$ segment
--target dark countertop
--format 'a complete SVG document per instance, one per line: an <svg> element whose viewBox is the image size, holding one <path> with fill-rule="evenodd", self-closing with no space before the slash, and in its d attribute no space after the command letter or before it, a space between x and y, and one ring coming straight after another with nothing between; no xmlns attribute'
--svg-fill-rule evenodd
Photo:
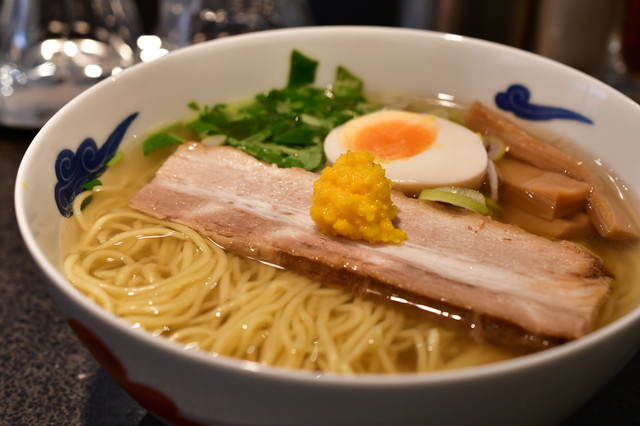
<svg viewBox="0 0 640 426"><path fill-rule="evenodd" d="M34 133L0 128L0 361L0 425L161 425L133 400L102 370L79 342L50 298L34 264L19 235L13 205L13 188L19 163Z"/></svg>
<svg viewBox="0 0 640 426"><path fill-rule="evenodd" d="M76 338L51 300L25 247L18 232L13 206L13 188L19 163L34 133L0 128L0 356L0 425L123 425L158 426L162 424L135 402L100 368ZM637 355L611 382L565 422L562 426L592 425L640 425L640 355Z"/></svg>

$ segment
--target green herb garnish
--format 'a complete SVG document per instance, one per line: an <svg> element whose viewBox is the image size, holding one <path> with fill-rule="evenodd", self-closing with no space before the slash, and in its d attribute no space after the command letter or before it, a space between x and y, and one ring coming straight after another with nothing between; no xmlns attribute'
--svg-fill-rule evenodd
<svg viewBox="0 0 640 426"><path fill-rule="evenodd" d="M299 167L313 171L322 168L325 162L323 141L329 131L350 119L381 108L367 102L364 96L362 80L343 67L338 66L332 85L326 88L313 87L318 62L295 50L291 53L288 86L260 93L249 102L235 105L219 104L201 107L193 101L187 106L198 111L196 118L183 124L183 128L198 135L200 141L212 135L226 135L225 143L264 161L284 167ZM170 131L161 131L153 135L144 142L144 154L172 145L183 143L184 139Z"/></svg>
<svg viewBox="0 0 640 426"><path fill-rule="evenodd" d="M333 88L334 95L341 98L355 98L362 97L364 84L362 80L353 74L349 70L339 65L336 71L336 76Z"/></svg>
<svg viewBox="0 0 640 426"><path fill-rule="evenodd" d="M287 87L291 88L303 86L311 84L315 81L315 77L318 61L311 59L300 52L296 50L293 50L290 59L290 68Z"/></svg>
<svg viewBox="0 0 640 426"><path fill-rule="evenodd" d="M81 187L85 190L90 190L97 186L103 185L102 184L102 182L98 179L93 179L88 181Z"/></svg>
<svg viewBox="0 0 640 426"><path fill-rule="evenodd" d="M107 167L112 167L122 160L124 156L125 155L121 152L117 152L106 164Z"/></svg>
<svg viewBox="0 0 640 426"><path fill-rule="evenodd" d="M184 139L171 133L155 133L145 140L143 144L143 151L144 155L148 155L155 151L165 147L184 143Z"/></svg>

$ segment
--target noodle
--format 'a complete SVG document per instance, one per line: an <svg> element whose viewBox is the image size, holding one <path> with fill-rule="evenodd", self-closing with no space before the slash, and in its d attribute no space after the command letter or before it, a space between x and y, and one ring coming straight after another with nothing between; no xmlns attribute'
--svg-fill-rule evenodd
<svg viewBox="0 0 640 426"><path fill-rule="evenodd" d="M64 271L70 282L98 305L138 327L193 350L199 350L275 366L346 374L363 373L423 372L466 367L497 361L516 356L507 350L477 343L466 334L442 328L432 320L393 306L359 298L342 289L328 287L293 273L230 253L186 226L150 217L131 209L128 205L133 195L150 180L163 158L158 152L149 158L130 151L124 160L109 169L101 179L104 183L76 197L72 217L63 233ZM639 243L623 244L599 240L582 242L604 258L605 264L615 278L610 299L603 307L598 326L603 326L633 309L640 299L640 285L635 285L640 275L640 267L635 260L639 251Z"/></svg>
<svg viewBox="0 0 640 426"><path fill-rule="evenodd" d="M149 170L135 177L111 170L103 178L107 185L97 187L78 196L75 201L74 214L65 233L79 238L68 237L67 255L63 264L65 274L75 286L97 304L137 326L189 348L282 367L340 373L383 373L429 371L449 368L465 352L469 360L465 365L476 365L481 352L492 354L483 363L511 357L508 352L476 344L469 338L438 328L435 324L386 305L358 298L341 289L327 287L290 272L231 254L187 227L141 214L128 207L128 199L153 175Z"/></svg>

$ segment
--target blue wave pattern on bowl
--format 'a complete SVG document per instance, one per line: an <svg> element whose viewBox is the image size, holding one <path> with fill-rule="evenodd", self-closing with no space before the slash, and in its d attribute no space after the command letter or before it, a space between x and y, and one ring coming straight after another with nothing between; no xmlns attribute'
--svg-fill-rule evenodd
<svg viewBox="0 0 640 426"><path fill-rule="evenodd" d="M506 92L499 92L495 97L495 103L500 109L514 113L518 117L523 119L539 121L546 121L556 119L563 119L574 120L589 124L593 124L592 120L580 114L573 111L558 107L530 104L530 98L531 94L529 89L523 85L519 84L513 84L507 88Z"/></svg>
<svg viewBox="0 0 640 426"><path fill-rule="evenodd" d="M71 217L73 201L78 194L83 191L83 185L101 175L107 167L107 163L116 153L129 126L137 116L137 111L125 118L111 133L100 149L93 138L86 138L78 147L75 153L69 149L65 149L59 152L56 159L55 168L57 180L54 190L54 195L57 206L61 214L66 217Z"/></svg>

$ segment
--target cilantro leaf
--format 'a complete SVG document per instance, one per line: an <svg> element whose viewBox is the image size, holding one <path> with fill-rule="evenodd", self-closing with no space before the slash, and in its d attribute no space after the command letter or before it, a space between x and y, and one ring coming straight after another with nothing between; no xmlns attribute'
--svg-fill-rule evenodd
<svg viewBox="0 0 640 426"><path fill-rule="evenodd" d="M333 92L336 97L347 98L354 98L359 99L363 97L363 90L364 84L362 80L350 72L349 70L342 66L338 66L337 68L333 86Z"/></svg>
<svg viewBox="0 0 640 426"><path fill-rule="evenodd" d="M144 155L148 155L155 151L173 145L185 143L184 139L171 133L159 132L152 135L143 142L143 151Z"/></svg>
<svg viewBox="0 0 640 426"><path fill-rule="evenodd" d="M297 50L293 50L290 57L290 69L287 87L297 87L307 85L313 83L315 80L315 75L318 64L318 62L306 56Z"/></svg>
<svg viewBox="0 0 640 426"><path fill-rule="evenodd" d="M314 145L300 149L292 148L286 146L273 143L257 141L239 141L230 137L228 144L243 151L259 160L274 164L284 168L293 167L299 167L308 170L317 170L323 166L325 161L324 152L321 145Z"/></svg>
<svg viewBox="0 0 640 426"><path fill-rule="evenodd" d="M277 143L287 145L312 145L316 142L314 137L318 132L309 126L302 125L298 127L290 129L280 134L275 136L273 140Z"/></svg>

